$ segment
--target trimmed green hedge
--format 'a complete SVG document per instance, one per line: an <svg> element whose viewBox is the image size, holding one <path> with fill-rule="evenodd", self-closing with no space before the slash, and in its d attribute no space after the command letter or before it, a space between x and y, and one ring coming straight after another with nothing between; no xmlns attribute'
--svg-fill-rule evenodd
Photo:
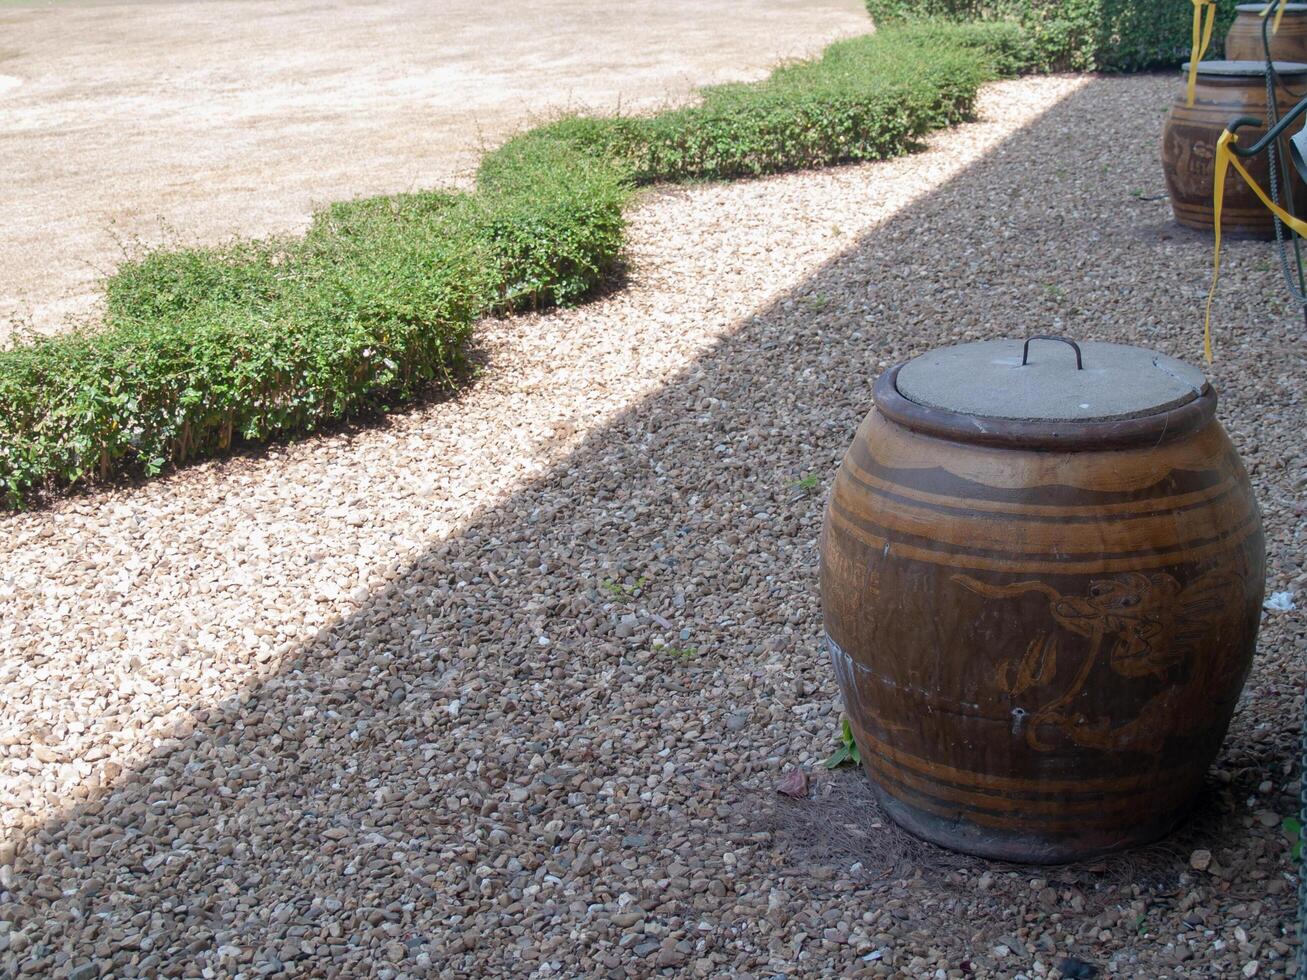
<svg viewBox="0 0 1307 980"><path fill-rule="evenodd" d="M104 330L37 339L0 353L0 485L10 506L21 506L35 489L127 472L157 473L167 465L220 453L238 440L257 441L304 431L359 413L387 410L434 383L448 383L459 368L474 317L491 309L574 300L600 281L619 257L629 182L616 166L556 145L525 154L495 180L471 195L415 194L336 205L319 214L304 239L247 243L220 249L161 250L124 265L109 281Z"/></svg>
<svg viewBox="0 0 1307 980"><path fill-rule="evenodd" d="M911 151L927 133L970 117L979 85L997 75L1013 74L1023 68L1024 37L1017 25L997 24L912 24L831 44L819 59L782 67L764 82L704 88L700 105L647 117L570 117L526 133L486 158L482 171L495 169L502 154L510 155L531 144L562 142L618 162L639 183L746 177L854 161L883 159Z"/></svg>
<svg viewBox="0 0 1307 980"><path fill-rule="evenodd" d="M706 88L700 105L645 118L571 118L517 137L484 159L473 194L414 193L335 204L318 213L305 237L155 252L123 265L108 283L104 328L27 341L0 354L0 488L9 506L21 506L42 489L121 474L154 474L171 465L220 453L237 441L256 442L311 430L333 420L389 409L434 384L448 384L459 370L473 320L488 312L579 301L605 279L621 256L624 208L634 183L734 177L897 155L912 149L927 132L968 118L981 82L1024 67L1026 36L1017 24L908 24L830 46L820 59L783 67L762 83Z"/></svg>
<svg viewBox="0 0 1307 980"><path fill-rule="evenodd" d="M1031 70L1093 70L1125 72L1159 68L1176 68L1190 56L1192 5L1188 0L866 0L867 8L877 26L908 20L934 19L1005 22L1019 25L1025 36L1025 61ZM1234 17L1238 0L1218 0L1218 15L1209 56L1219 56L1222 40Z"/></svg>

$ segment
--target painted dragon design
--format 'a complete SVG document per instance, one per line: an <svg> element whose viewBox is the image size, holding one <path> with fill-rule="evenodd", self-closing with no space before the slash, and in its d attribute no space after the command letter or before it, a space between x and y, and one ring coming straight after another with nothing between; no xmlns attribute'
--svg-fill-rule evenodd
<svg viewBox="0 0 1307 980"><path fill-rule="evenodd" d="M1054 622L1065 631L1090 641L1078 665L1054 632L1041 632L1032 639L1022 657L998 664L996 684L1007 695L1016 696L1051 688L1057 692L1036 704L1024 729L1028 745L1039 752L1054 748L1045 738L1051 727L1078 745L1108 750L1157 751L1168 730L1197 728L1206 719L1201 700L1206 692L1225 688L1238 663L1214 663L1212 633L1233 618L1231 607L1245 591L1236 570L1208 570L1185 586L1169 574L1133 572L1091 581L1086 596L1065 595L1041 581L1024 581L1001 587L959 573L951 579L974 593L997 600L1037 592L1047 597ZM1089 719L1075 706L1106 650L1105 667L1124 679L1160 681L1160 688L1130 720L1115 724L1110 718ZM1068 660L1071 668L1064 687L1056 688L1057 681L1068 676Z"/></svg>

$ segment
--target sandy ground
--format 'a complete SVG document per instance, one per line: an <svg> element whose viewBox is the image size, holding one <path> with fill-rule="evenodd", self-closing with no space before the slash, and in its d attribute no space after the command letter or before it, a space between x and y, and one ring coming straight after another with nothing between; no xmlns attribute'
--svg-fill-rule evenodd
<svg viewBox="0 0 1307 980"><path fill-rule="evenodd" d="M417 406L378 422L71 498L0 521L0 846L0 974L19 976L631 976L1055 977L1063 956L1118 977L1284 977L1293 947L1293 863L1278 821L1295 810L1307 592L1302 319L1287 304L1266 243L1231 242L1215 310L1219 415L1249 467L1268 531L1268 592L1290 592L1297 609L1266 614L1255 669L1197 816L1166 843L1099 863L1041 870L982 862L903 842L869 801L861 773L824 771L841 706L821 637L815 563L823 495L883 368L929 347L976 338L1051 332L1144 345L1197 362L1211 241L1173 226L1155 153L1175 78L1030 78L985 88L978 122L933 135L927 152L893 161L752 181L650 190L630 216L630 281L580 307L478 324L486 371L456 398ZM812 773L811 799L780 803L772 785L791 766Z"/></svg>
<svg viewBox="0 0 1307 980"><path fill-rule="evenodd" d="M0 197L0 339L17 323L48 332L95 310L99 280L137 243L210 241L301 228L314 206L331 200L431 186L465 178L484 148L532 121L565 109L636 110L688 99L698 85L762 77L778 60L811 54L831 40L870 29L861 0L379 0L367 3L339 0L167 0L144 3L0 4L0 154L6 183Z"/></svg>

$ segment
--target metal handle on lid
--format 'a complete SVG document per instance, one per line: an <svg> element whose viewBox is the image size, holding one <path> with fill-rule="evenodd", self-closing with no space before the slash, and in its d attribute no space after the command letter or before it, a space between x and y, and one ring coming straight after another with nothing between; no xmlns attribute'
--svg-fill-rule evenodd
<svg viewBox="0 0 1307 980"><path fill-rule="evenodd" d="M1028 338L1025 342L1023 349L1022 367L1027 365L1030 344L1034 341L1041 340L1062 342L1070 346L1075 352L1077 370L1083 370L1082 351L1077 343L1065 337L1053 335L1036 335Z"/></svg>

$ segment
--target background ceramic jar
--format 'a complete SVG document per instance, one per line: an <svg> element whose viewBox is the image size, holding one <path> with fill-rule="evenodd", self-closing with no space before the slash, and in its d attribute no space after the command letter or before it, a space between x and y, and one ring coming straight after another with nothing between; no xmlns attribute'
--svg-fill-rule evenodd
<svg viewBox="0 0 1307 980"><path fill-rule="evenodd" d="M944 846L993 858L1030 862L1070 861L1159 838L1183 818L1221 744L1253 656L1264 585L1264 545L1259 514L1243 465L1215 417L1216 395L1198 370L1152 351L1086 342L1080 370L1070 347L1037 339L1024 366L1021 341L985 342L938 350L888 370L875 384L875 406L862 423L834 481L821 540L821 589L828 650L866 770L887 813L908 830Z"/></svg>
<svg viewBox="0 0 1307 980"><path fill-rule="evenodd" d="M1267 4L1252 3L1238 5L1236 16L1226 37L1224 49L1226 59L1264 61L1266 54L1262 31L1263 23L1274 22L1274 12L1263 19L1261 15ZM1284 5L1284 12L1281 17L1279 30L1273 34L1266 30L1272 59L1276 61L1307 62L1307 3L1289 3Z"/></svg>
<svg viewBox="0 0 1307 980"><path fill-rule="evenodd" d="M1208 231L1213 229L1213 181L1216 142L1232 118L1243 115L1267 119L1267 105L1264 63L1248 61L1215 61L1199 63L1194 106L1188 106L1183 80L1163 128L1162 163L1173 212L1179 224ZM1222 232L1236 236L1270 238L1274 236L1273 216L1232 169L1227 175L1223 208ZM1285 86L1277 91L1276 103L1282 116L1299 101L1292 92L1307 92L1307 64L1282 62L1275 65ZM1241 161L1267 193L1271 192L1267 156L1263 154ZM1291 179L1298 214L1307 214L1307 185L1294 173ZM1238 132L1241 145L1248 146L1265 134L1265 128L1244 127ZM1282 207L1284 200L1281 180Z"/></svg>

